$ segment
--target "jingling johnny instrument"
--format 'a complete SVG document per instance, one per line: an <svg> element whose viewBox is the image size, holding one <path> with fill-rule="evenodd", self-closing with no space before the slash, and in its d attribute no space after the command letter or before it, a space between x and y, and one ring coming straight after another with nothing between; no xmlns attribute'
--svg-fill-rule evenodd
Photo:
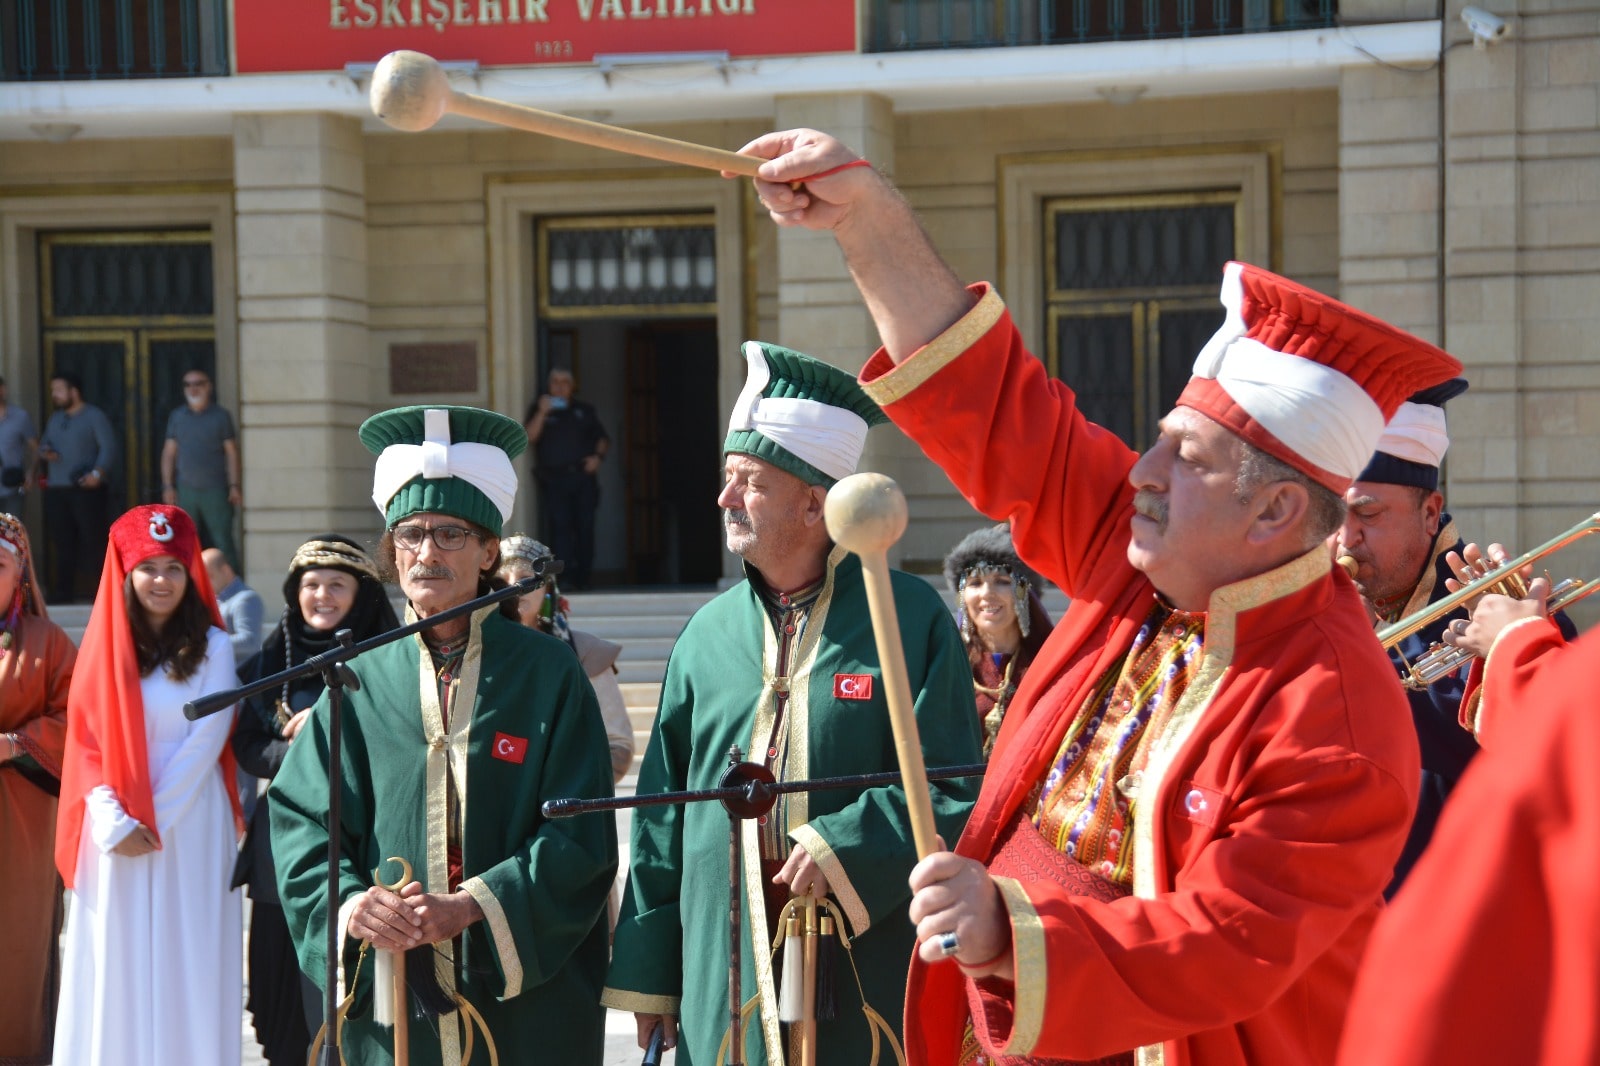
<svg viewBox="0 0 1600 1066"><path fill-rule="evenodd" d="M678 164L753 177L764 160L698 144L622 128L456 91L438 61L420 52L401 50L384 55L373 71L369 94L370 107L376 116L394 129L414 132L429 129L447 113L610 150Z"/></svg>
<svg viewBox="0 0 1600 1066"><path fill-rule="evenodd" d="M1508 561L1462 587L1457 591L1378 631L1379 641L1386 650L1394 651L1402 641L1484 594L1501 594L1523 599L1529 593L1519 571L1586 536L1600 531L1600 512L1588 517L1553 539L1515 559ZM1452 674L1474 657L1471 651L1438 642L1414 662L1406 661L1403 682L1409 689L1420 690ZM1546 608L1553 614L1600 590L1600 577L1587 580L1567 579L1553 585Z"/></svg>

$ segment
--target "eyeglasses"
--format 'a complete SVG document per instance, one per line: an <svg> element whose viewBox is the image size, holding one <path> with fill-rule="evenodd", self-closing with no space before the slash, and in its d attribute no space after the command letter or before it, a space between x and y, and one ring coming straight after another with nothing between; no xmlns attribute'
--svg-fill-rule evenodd
<svg viewBox="0 0 1600 1066"><path fill-rule="evenodd" d="M391 532L395 543L410 551L418 551L427 539L431 538L436 547L444 551L456 551L464 548L468 537L479 538L483 536L480 532L460 526L449 525L433 527L417 525L403 525L394 527Z"/></svg>

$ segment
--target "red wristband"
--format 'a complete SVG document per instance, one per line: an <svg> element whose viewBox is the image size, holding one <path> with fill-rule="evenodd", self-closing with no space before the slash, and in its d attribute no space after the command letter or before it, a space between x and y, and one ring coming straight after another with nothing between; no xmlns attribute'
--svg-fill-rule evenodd
<svg viewBox="0 0 1600 1066"><path fill-rule="evenodd" d="M863 158L850 161L827 170L798 179L794 179L793 184L802 184L823 179L837 174L848 169L859 167L871 167L871 162Z"/></svg>

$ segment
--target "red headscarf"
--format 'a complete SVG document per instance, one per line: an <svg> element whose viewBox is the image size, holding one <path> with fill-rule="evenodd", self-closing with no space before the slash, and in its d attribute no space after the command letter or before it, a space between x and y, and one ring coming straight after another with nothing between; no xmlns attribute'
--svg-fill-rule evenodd
<svg viewBox="0 0 1600 1066"><path fill-rule="evenodd" d="M190 581L219 629L223 626L210 581L200 557L200 546L193 521L181 508L168 505L141 505L125 513L112 525L100 585L80 649L68 696L68 726L56 836L55 861L66 885L71 888L75 877L86 795L98 785L109 785L126 814L157 832L147 750L140 675L131 629L127 620L125 587L128 575L141 561L169 554L185 564ZM231 746L225 745L218 762L238 827L242 828Z"/></svg>

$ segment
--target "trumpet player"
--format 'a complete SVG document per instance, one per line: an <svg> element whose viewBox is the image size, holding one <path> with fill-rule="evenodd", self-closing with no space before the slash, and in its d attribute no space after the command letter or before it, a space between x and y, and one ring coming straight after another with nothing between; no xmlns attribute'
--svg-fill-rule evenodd
<svg viewBox="0 0 1600 1066"><path fill-rule="evenodd" d="M1371 461L1345 494L1348 514L1336 537L1336 553L1348 570L1353 559L1355 581L1380 626L1407 617L1449 594L1445 583L1453 574L1445 556L1465 550L1439 490L1439 467L1450 444L1443 404L1467 390L1467 381L1456 378L1412 396L1388 422ZM1427 845L1448 796L1478 749L1475 739L1457 724L1464 681L1464 671L1407 694L1422 754L1418 808L1386 895L1392 898ZM1391 648L1390 657L1403 677L1407 665L1440 641L1446 629L1467 616L1464 609L1445 616Z"/></svg>

